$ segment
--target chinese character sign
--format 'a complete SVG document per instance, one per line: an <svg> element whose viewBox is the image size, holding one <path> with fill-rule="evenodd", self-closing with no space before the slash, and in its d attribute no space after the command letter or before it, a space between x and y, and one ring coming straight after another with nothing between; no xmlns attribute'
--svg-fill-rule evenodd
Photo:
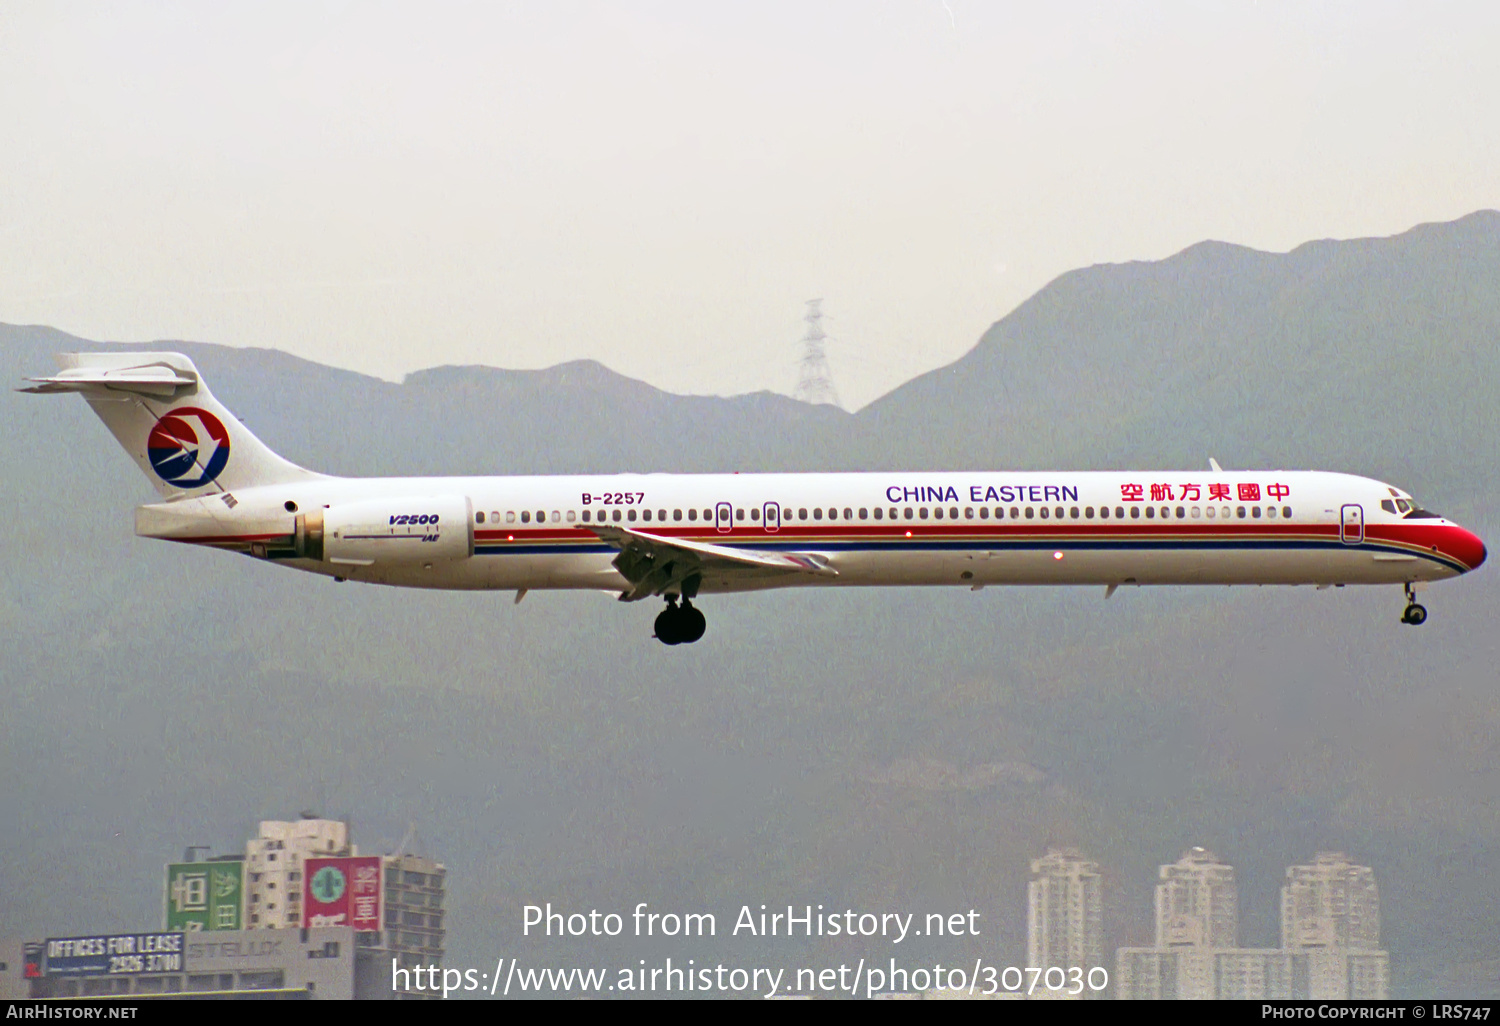
<svg viewBox="0 0 1500 1026"><path fill-rule="evenodd" d="M240 930L243 925L243 861L222 861L167 864L166 881L164 929L190 932L229 930Z"/></svg>
<svg viewBox="0 0 1500 1026"><path fill-rule="evenodd" d="M381 896L382 874L380 856L349 858L308 858L303 861L305 925L310 927L333 926L349 926L358 931L377 931L381 929Z"/></svg>

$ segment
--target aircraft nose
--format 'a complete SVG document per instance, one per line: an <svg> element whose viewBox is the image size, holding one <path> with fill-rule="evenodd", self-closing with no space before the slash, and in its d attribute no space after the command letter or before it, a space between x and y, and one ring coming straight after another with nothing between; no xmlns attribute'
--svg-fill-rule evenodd
<svg viewBox="0 0 1500 1026"><path fill-rule="evenodd" d="M1487 548L1481 539L1471 531L1461 528L1455 528L1452 546L1454 555L1472 572L1485 562L1487 555Z"/></svg>

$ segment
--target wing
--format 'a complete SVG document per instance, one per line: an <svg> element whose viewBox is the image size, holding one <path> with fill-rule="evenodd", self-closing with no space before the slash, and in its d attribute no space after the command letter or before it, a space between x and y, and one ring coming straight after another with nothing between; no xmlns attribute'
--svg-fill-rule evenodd
<svg viewBox="0 0 1500 1026"><path fill-rule="evenodd" d="M787 553L727 546L681 539L670 539L639 531L603 525L588 528L604 541L620 550L612 565L632 584L631 590L620 595L620 601L634 601L671 590L679 590L688 578L706 573L761 578L786 574L807 574L819 576L837 576L837 571L821 556L811 553Z"/></svg>

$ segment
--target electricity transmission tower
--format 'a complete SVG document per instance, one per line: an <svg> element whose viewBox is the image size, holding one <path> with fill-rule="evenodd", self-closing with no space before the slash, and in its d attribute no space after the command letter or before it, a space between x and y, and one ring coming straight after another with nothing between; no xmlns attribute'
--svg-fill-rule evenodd
<svg viewBox="0 0 1500 1026"><path fill-rule="evenodd" d="M820 404L841 405L833 385L824 344L827 337L821 326L821 298L807 301L808 310L803 319L808 323L808 329L802 340L804 348L800 363L799 379L794 395L796 399L815 405Z"/></svg>

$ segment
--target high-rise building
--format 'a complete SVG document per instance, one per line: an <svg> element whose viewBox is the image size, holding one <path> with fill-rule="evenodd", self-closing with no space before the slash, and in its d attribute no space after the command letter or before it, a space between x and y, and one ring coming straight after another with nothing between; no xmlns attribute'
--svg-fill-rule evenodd
<svg viewBox="0 0 1500 1026"><path fill-rule="evenodd" d="M1192 847L1174 864L1159 866L1159 882L1156 889L1156 946L1160 948L1190 947L1199 948L1234 948L1237 943L1237 892L1232 867L1219 861L1217 856L1206 848Z"/></svg>
<svg viewBox="0 0 1500 1026"><path fill-rule="evenodd" d="M1287 882L1281 890L1281 915L1282 945L1288 949L1341 947L1355 949L1375 949L1379 947L1379 896L1372 868L1353 864L1344 853L1319 852L1310 865L1291 866L1286 871Z"/></svg>
<svg viewBox="0 0 1500 1026"><path fill-rule="evenodd" d="M1311 864L1288 867L1281 895L1281 925L1283 949L1307 953L1309 966L1309 997L1317 999L1383 999L1388 991L1389 955L1380 949L1379 896L1372 868L1353 864L1345 853L1317 852Z"/></svg>
<svg viewBox="0 0 1500 1026"><path fill-rule="evenodd" d="M1388 989L1389 965L1387 953L1379 949L1379 905L1372 870L1352 864L1343 854L1320 853L1309 866L1290 866L1282 893L1282 948L1273 949L1237 948L1236 905L1233 870L1203 848L1193 848L1176 863L1161 867L1156 892L1156 944L1149 948L1118 949L1114 996L1125 999L1385 999Z"/></svg>
<svg viewBox="0 0 1500 1026"><path fill-rule="evenodd" d="M1028 884L1028 965L1043 967L1081 967L1084 971L1102 964L1103 944L1101 880L1097 864L1087 859L1077 849L1056 849L1031 863L1032 880Z"/></svg>
<svg viewBox="0 0 1500 1026"><path fill-rule="evenodd" d="M339 857L357 855L357 849L349 844L348 823L306 816L298 821L261 821L258 834L246 843L245 929L298 928L302 927L303 863L307 857Z"/></svg>

